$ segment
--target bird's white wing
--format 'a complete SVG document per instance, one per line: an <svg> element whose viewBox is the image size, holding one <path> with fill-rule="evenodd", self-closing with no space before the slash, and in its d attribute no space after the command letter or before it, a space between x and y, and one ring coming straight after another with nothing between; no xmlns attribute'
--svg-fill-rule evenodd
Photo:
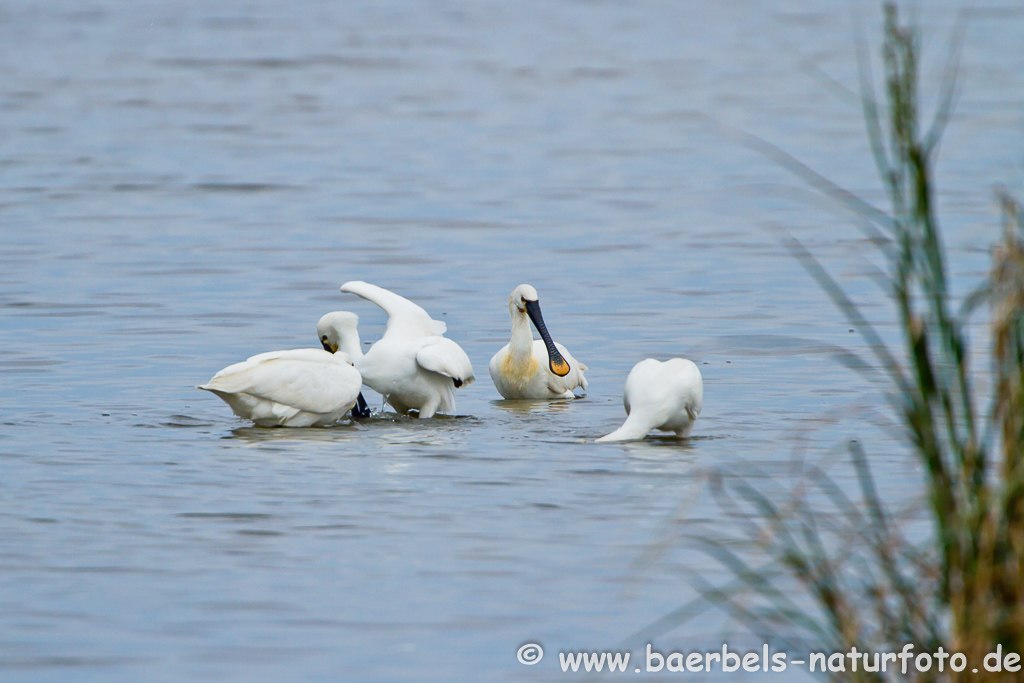
<svg viewBox="0 0 1024 683"><path fill-rule="evenodd" d="M649 416L652 425L659 426L685 410L693 420L701 410L702 388L694 384L700 385L699 371L692 362L682 359L673 359L663 362L652 359L645 359L635 365L627 377L625 387L624 402L629 402L631 408L626 412L639 411L641 415Z"/></svg>
<svg viewBox="0 0 1024 683"><path fill-rule="evenodd" d="M470 359L462 348L455 341L439 336L435 336L424 340L424 344L416 354L417 363L424 369L450 377L457 381L456 385L469 384L475 380L475 376Z"/></svg>
<svg viewBox="0 0 1024 683"><path fill-rule="evenodd" d="M692 420L696 420L702 410L703 398L703 383L701 374L698 367L693 362L686 359L674 358L664 362L665 367L671 369L672 377L673 391L680 399L687 413Z"/></svg>
<svg viewBox="0 0 1024 683"><path fill-rule="evenodd" d="M355 294L377 305L389 315L385 334L396 331L409 332L419 336L443 335L446 331L446 324L440 321L433 320L423 308L403 297L381 287L361 281L350 281L342 285L340 291Z"/></svg>
<svg viewBox="0 0 1024 683"><path fill-rule="evenodd" d="M236 365L252 364L274 359L283 359L298 360L312 362L325 362L332 356L337 359L340 359L351 364L349 357L343 351L333 355L323 349L315 348L292 349L291 350L267 352L250 357L245 361ZM222 370L215 376L225 373L235 366L230 366Z"/></svg>
<svg viewBox="0 0 1024 683"><path fill-rule="evenodd" d="M361 386L361 378L357 370L342 357L337 357L325 351L314 349L296 349L298 350L272 352L259 355L221 370L202 388L227 393L244 393L309 412L318 413L329 413L355 402Z"/></svg>

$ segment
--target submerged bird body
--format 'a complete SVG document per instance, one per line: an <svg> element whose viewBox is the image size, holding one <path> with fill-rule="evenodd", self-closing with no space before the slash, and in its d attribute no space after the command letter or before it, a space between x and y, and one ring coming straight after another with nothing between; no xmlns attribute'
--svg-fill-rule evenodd
<svg viewBox="0 0 1024 683"><path fill-rule="evenodd" d="M355 294L381 307L389 316L385 335L364 354L361 349L355 316L342 322L340 348L351 356L366 385L383 395L387 403L401 413L417 411L420 418L432 417L437 412L451 414L455 412L455 389L475 380L472 364L462 348L455 342L444 337L446 325L442 322L431 319L424 309L404 298L385 289L360 281L344 283L340 291Z"/></svg>
<svg viewBox="0 0 1024 683"><path fill-rule="evenodd" d="M227 367L215 374L208 383L197 388L212 392L227 403L235 414L262 427L296 427L325 426L338 421L356 404L362 382L359 374L345 353L333 354L320 349L296 349L263 353Z"/></svg>
<svg viewBox="0 0 1024 683"><path fill-rule="evenodd" d="M652 359L646 359L636 364L626 379L623 402L628 417L621 427L597 441L619 441L643 439L650 430L674 431L679 437L688 436L702 408L703 398L703 386L701 374L694 363L685 359L676 358L663 362Z"/></svg>
<svg viewBox="0 0 1024 683"><path fill-rule="evenodd" d="M573 390L577 387L587 389L587 382L583 373L588 367L576 361L564 346L553 341L548 333L541 314L536 290L528 285L520 285L510 294L509 304L512 332L510 342L493 356L489 365L489 372L497 390L506 399L545 399L574 398ZM530 326L531 319L541 335L542 340L534 340Z"/></svg>

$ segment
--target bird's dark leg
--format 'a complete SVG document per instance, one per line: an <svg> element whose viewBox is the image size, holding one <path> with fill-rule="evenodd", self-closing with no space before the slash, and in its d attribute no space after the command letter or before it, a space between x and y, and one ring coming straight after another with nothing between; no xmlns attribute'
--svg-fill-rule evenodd
<svg viewBox="0 0 1024 683"><path fill-rule="evenodd" d="M357 397L357 401L355 406L351 410L352 417L355 419L362 419L370 417L371 412L361 393Z"/></svg>

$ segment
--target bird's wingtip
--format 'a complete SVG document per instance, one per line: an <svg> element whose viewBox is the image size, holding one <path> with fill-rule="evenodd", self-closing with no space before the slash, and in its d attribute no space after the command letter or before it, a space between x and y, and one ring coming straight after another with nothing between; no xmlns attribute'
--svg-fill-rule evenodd
<svg viewBox="0 0 1024 683"><path fill-rule="evenodd" d="M361 280L352 280L344 283L340 288L340 292L359 294L359 290L364 290L368 288L377 289L381 288Z"/></svg>

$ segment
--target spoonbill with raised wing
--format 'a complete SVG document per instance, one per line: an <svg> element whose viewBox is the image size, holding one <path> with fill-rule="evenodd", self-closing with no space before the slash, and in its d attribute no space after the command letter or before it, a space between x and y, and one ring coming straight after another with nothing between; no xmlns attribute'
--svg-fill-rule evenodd
<svg viewBox="0 0 1024 683"><path fill-rule="evenodd" d="M431 417L436 413L454 414L456 408L454 390L475 380L475 375L469 358L457 343L443 336L446 331L446 324L432 319L423 308L389 290L361 281L350 281L341 286L341 292L355 294L379 306L389 315L384 335L363 355L354 316L339 326L340 348L351 356L366 385L383 395L386 402L401 413L416 411L421 419Z"/></svg>

